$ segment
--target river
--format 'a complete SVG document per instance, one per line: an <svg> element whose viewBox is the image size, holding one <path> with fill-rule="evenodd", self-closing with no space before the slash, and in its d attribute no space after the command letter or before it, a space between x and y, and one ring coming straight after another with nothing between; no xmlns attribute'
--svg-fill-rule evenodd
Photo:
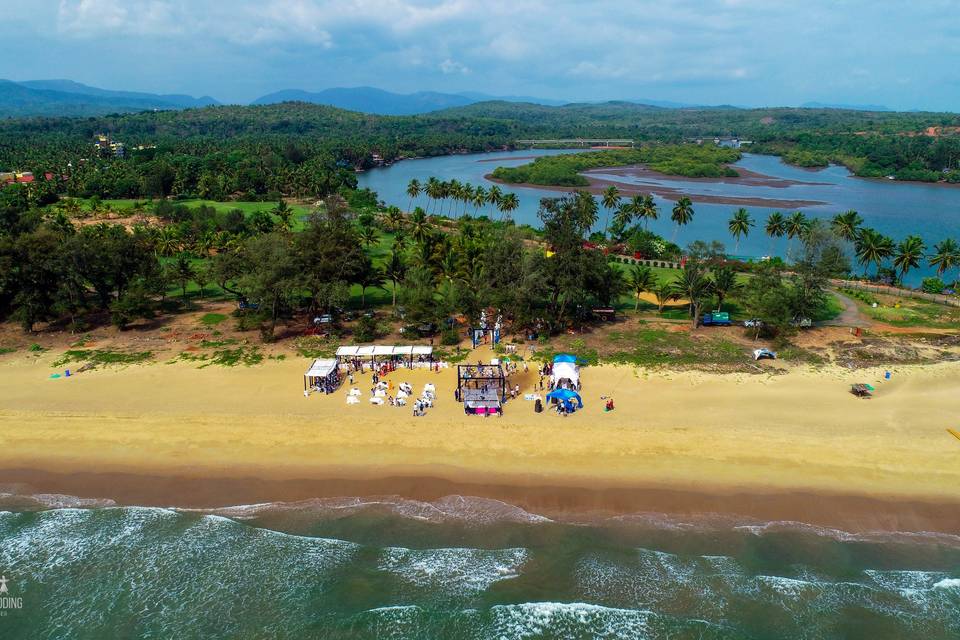
<svg viewBox="0 0 960 640"><path fill-rule="evenodd" d="M960 188L940 185L859 179L841 165L813 171L787 165L779 157L745 154L735 167L772 177L799 183L781 187L725 182L704 182L679 179L641 179L646 183L663 185L687 193L717 196L817 201L825 204L802 207L809 217L828 219L837 213L851 209L860 212L866 226L872 227L898 241L910 233L921 236L931 252L934 244L947 237L960 238ZM516 166L530 161L530 157L574 152L578 150L524 150L520 151L447 156L403 161L388 167L374 169L358 175L360 186L375 190L384 202L406 209L411 202L405 191L412 178L425 182L431 175L443 180L455 179L488 188L494 184L483 178L498 166ZM738 205L694 202L695 216L693 222L677 234L676 242L683 246L694 240L720 240L732 254L735 245L727 229L727 220ZM738 253L747 256L786 255L787 239L772 242L763 232L763 222L773 207L749 206L756 225L749 235L741 240ZM501 185L502 190L518 194L520 206L512 215L517 223L538 224L537 211L540 198L560 195L557 191ZM670 239L675 232L669 216L674 201L657 196L661 219L650 223L650 229ZM925 264L908 275L907 282L914 285L934 271ZM625 184L638 184L640 179L594 172L594 176L615 179ZM429 199L422 194L412 204L426 207ZM462 211L463 204L453 205L454 212ZM499 215L491 208L487 208L488 215ZM780 208L786 213L793 209Z"/></svg>

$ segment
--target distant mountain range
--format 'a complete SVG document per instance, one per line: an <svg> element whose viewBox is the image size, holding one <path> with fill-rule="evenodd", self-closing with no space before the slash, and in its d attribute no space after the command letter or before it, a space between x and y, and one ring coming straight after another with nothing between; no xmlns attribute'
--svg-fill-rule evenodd
<svg viewBox="0 0 960 640"><path fill-rule="evenodd" d="M222 104L212 97L108 90L62 79L58 80L9 81L0 79L0 117L47 116L96 116L110 113L195 108ZM477 92L449 93L426 91L402 94L366 86L347 88L331 88L316 92L294 89L278 91L257 98L250 104L261 105L295 101L326 105L357 112L382 115L412 115L457 108L480 103L526 103L543 106L563 106L571 103L567 101L524 96L498 96ZM688 108L733 109L744 108L730 105L712 106L642 98L616 102L668 109ZM888 107L877 105L861 105L807 102L800 108L821 109L825 108L864 111L892 111ZM604 104L604 101L578 102L578 104Z"/></svg>
<svg viewBox="0 0 960 640"><path fill-rule="evenodd" d="M370 87L357 87L355 88L333 88L315 92L292 89L271 93L256 99L250 104L259 105L293 101L298 101L332 106L348 110L381 115L409 115L468 105L477 101L461 95L425 91L408 94L398 94Z"/></svg>
<svg viewBox="0 0 960 640"><path fill-rule="evenodd" d="M409 94L399 94L371 87L329 88L319 92L308 92L300 90L286 90L268 94L255 100L250 104L270 104L288 101L300 101L327 105L354 111L384 115L413 115L484 102L526 103L547 106L564 106L572 101L539 98L530 96L500 96L476 92L449 93L431 92L420 92ZM634 99L621 101L665 108L678 108L695 107L700 105L649 99ZM583 104L600 104L607 101L592 101Z"/></svg>
<svg viewBox="0 0 960 640"><path fill-rule="evenodd" d="M197 98L188 95L170 94L156 94L102 89L67 80L42 80L15 82L0 79L0 117L41 116L92 116L118 112L134 112L148 110L172 110L221 104L209 96Z"/></svg>

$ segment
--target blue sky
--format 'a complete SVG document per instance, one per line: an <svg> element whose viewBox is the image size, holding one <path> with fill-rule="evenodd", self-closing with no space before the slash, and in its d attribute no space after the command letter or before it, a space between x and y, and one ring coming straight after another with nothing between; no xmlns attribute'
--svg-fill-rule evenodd
<svg viewBox="0 0 960 640"><path fill-rule="evenodd" d="M107 88L169 93L209 94L222 101L243 103L278 89L369 85L404 93L418 90L467 91L575 100L650 98L702 104L795 105L809 101L884 105L901 109L960 110L960 16L956 1L766 0L477 1L457 0L6 0L0 10L0 77L15 80L65 78Z"/></svg>

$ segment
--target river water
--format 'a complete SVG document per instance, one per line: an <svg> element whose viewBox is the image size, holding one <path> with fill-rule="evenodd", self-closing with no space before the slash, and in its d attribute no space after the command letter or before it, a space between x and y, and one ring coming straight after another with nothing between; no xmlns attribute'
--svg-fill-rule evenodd
<svg viewBox="0 0 960 640"><path fill-rule="evenodd" d="M960 187L854 178L843 166L832 166L816 172L787 165L779 157L745 154L735 166L772 177L802 183L781 187L760 186L725 182L702 182L679 179L640 179L594 172L595 177L614 179L627 184L657 183L687 193L724 196L824 202L820 205L801 207L809 217L827 218L852 208L860 213L866 225L898 240L910 234L920 235L930 249L946 236L960 240ZM449 156L403 161L388 167L374 169L359 175L360 186L374 189L386 203L406 209L411 202L405 190L412 177L424 182L432 175L442 180L456 179L489 188L494 184L483 177L498 166L515 166L528 162L531 156L576 152L568 150L528 150L521 151ZM720 240L732 254L735 244L727 229L728 218L739 205L694 202L695 220L676 235L676 242L683 246L694 240ZM786 238L772 243L762 229L766 217L776 209L788 214L793 208L782 207L748 206L756 224L749 235L741 240L738 253L745 256L785 255L788 248ZM503 191L517 193L521 206L512 214L515 222L538 225L537 211L540 198L560 195L557 191L501 185ZM668 217L674 201L657 196L661 219L650 224L650 229L669 239L674 238L674 228ZM934 271L925 265L907 276L908 283L915 284ZM413 204L427 207L428 199L422 194ZM462 205L453 204L454 213L462 211ZM487 215L496 216L498 212L488 209Z"/></svg>

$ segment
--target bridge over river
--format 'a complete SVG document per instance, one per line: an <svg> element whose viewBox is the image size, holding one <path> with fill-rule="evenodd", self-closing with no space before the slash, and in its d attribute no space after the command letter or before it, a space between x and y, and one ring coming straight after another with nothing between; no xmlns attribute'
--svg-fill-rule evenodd
<svg viewBox="0 0 960 640"><path fill-rule="evenodd" d="M575 139L524 139L515 141L517 145L530 146L565 146L563 147L578 146L584 147L591 146L620 147L633 147L635 143L632 139L597 139L577 138Z"/></svg>

